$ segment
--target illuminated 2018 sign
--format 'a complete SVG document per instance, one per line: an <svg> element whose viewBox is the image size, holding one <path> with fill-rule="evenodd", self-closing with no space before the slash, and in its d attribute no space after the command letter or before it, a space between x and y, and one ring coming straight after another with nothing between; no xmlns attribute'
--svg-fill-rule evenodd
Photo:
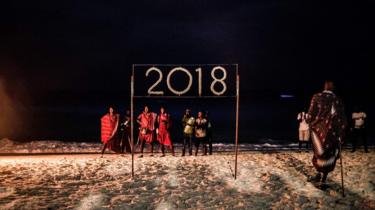
<svg viewBox="0 0 375 210"><path fill-rule="evenodd" d="M208 97L232 97L236 99L236 112L235 157L235 171L234 176L236 179L237 173L238 136L239 110L239 83L240 79L238 73L238 64L190 64L186 65L176 64L134 64L132 68L131 87L131 118L134 119L134 98L153 97L183 97L187 98ZM134 149L134 130L133 123L131 123L131 141ZM132 148L132 177L134 177L134 151Z"/></svg>
<svg viewBox="0 0 375 210"><path fill-rule="evenodd" d="M134 88L134 96L195 96L200 97L209 96L213 97L228 96L236 96L236 85L237 65L233 64L227 64L217 65L213 64L195 65L142 65L133 65L133 73L135 85Z"/></svg>

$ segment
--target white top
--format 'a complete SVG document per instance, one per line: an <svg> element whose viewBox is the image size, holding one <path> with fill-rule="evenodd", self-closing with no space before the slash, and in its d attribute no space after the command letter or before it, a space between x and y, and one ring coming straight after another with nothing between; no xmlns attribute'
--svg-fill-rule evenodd
<svg viewBox="0 0 375 210"><path fill-rule="evenodd" d="M354 120L355 128L357 128L357 129L362 127L364 124L364 120L366 117L366 113L362 112L355 112L353 113L352 114L352 119Z"/></svg>
<svg viewBox="0 0 375 210"><path fill-rule="evenodd" d="M306 121L306 120L308 116L308 114L304 112L302 112L298 114L297 119L297 120L301 120L299 127L299 130L309 130L309 125Z"/></svg>

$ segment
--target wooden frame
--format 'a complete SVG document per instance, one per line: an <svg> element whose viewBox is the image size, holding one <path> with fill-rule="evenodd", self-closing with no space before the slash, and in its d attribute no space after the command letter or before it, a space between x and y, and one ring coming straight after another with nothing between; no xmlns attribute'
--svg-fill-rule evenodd
<svg viewBox="0 0 375 210"><path fill-rule="evenodd" d="M236 98L236 115L235 138L235 163L234 178L237 179L238 145L238 136L239 120L239 116L240 82L240 77L238 71L238 64L229 64L230 65L234 65L236 70L236 94L233 96L168 96L158 95L138 96L134 95L134 71L136 66L165 66L169 67L176 66L197 66L218 65L216 66L225 65L229 65L227 64L132 64L131 87L131 94L130 98L131 108L131 121L132 119L131 128L131 146L132 150L131 153L131 157L132 167L131 165L132 172L132 176L134 179L134 154L135 150L134 145L134 98L166 98L164 99L172 98Z"/></svg>

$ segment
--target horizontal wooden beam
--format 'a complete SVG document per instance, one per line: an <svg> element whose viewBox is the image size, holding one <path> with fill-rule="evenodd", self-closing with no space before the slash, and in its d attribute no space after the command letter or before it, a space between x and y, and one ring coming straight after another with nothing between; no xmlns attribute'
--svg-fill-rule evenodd
<svg viewBox="0 0 375 210"><path fill-rule="evenodd" d="M180 99L196 99L213 98L236 98L235 94L234 96L160 96L154 95L156 96L132 96L135 98L158 98L162 99L163 98L168 99L169 97L169 99L173 98Z"/></svg>

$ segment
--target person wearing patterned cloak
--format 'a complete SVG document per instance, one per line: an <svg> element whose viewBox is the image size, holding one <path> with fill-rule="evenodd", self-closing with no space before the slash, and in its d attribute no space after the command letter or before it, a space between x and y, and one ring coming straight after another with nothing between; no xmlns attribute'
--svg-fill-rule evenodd
<svg viewBox="0 0 375 210"><path fill-rule="evenodd" d="M137 119L137 123L140 125L139 130L139 135L138 139L140 142L141 151L141 155L138 157L143 157L143 152L145 144L149 144L150 146L150 152L152 157L153 155L153 144L155 137L155 123L157 114L152 112L149 112L149 110L148 106L145 106L143 112L139 115Z"/></svg>
<svg viewBox="0 0 375 210"><path fill-rule="evenodd" d="M192 115L191 117L191 113L190 109L186 109L185 112L185 113L182 119L183 137L183 141L182 156L185 156L186 145L188 148L189 155L192 155L192 142L194 133L194 129L195 119Z"/></svg>
<svg viewBox="0 0 375 210"><path fill-rule="evenodd" d="M120 152L120 148L117 136L117 133L119 121L119 115L115 113L113 108L109 106L109 113L105 114L101 119L101 140L104 145L103 144L102 154L101 156L102 158L104 153L107 148L115 152Z"/></svg>
<svg viewBox="0 0 375 210"><path fill-rule="evenodd" d="M311 181L320 182L321 186L324 187L328 173L334 170L336 163L336 161L339 157L339 152L340 144L342 144L347 123L344 111L344 105L340 98L333 93L334 85L332 81L326 81L324 85L324 91L313 96L308 113L309 117L308 121L310 124L311 130L311 134L314 156L313 154L312 162L318 173Z"/></svg>
<svg viewBox="0 0 375 210"><path fill-rule="evenodd" d="M170 131L171 124L170 115L166 112L164 107L161 107L159 116L157 118L158 125L157 134L157 139L159 142L161 146L162 156L163 158L165 155L165 147L167 146L170 150L173 156L174 156L174 149L173 144L171 139L169 129Z"/></svg>

